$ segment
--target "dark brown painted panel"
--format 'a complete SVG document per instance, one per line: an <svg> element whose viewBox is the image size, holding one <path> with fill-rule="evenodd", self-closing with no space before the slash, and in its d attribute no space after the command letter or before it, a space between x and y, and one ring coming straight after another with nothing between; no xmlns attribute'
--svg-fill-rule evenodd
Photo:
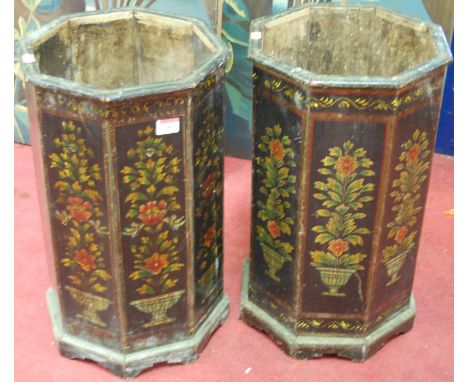
<svg viewBox="0 0 468 382"><path fill-rule="evenodd" d="M252 233L252 248L251 279L253 284L260 284L269 295L274 295L276 299L287 302L291 305L294 297L295 273L295 263L297 247L296 239L298 180L301 146L300 148L302 118L299 113L285 107L280 107L281 100L273 101L256 91L254 97L255 122L254 141L253 186ZM256 83L262 83L264 73L258 70L255 73Z"/></svg>
<svg viewBox="0 0 468 382"><path fill-rule="evenodd" d="M107 215L107 199L104 182L105 168L103 157L102 130L99 125L86 124L81 121L42 112L41 127L43 139L43 155L50 214L53 246L65 320L73 326L73 322L80 321L88 325L93 330L109 331L115 335L117 331L114 290L114 277L111 273L111 262L109 248L109 227Z"/></svg>
<svg viewBox="0 0 468 382"><path fill-rule="evenodd" d="M366 285L369 274L377 196L384 150L386 123L360 122L356 120L352 122L320 119L312 121L313 130L312 157L307 198L309 205L308 209L307 242L303 265L304 269L302 304L304 313L326 313L331 315L350 314L363 314L367 296Z"/></svg>
<svg viewBox="0 0 468 382"><path fill-rule="evenodd" d="M390 181L388 193L385 204L384 224L378 254L379 255L375 289L376 293L372 311L376 314L382 310L388 302L397 299L407 299L410 294L413 281L417 253L421 234L423 215L427 194L434 142L435 142L439 108L437 99L426 103L413 113L397 118L393 150L391 160L392 165L389 177Z"/></svg>
<svg viewBox="0 0 468 382"><path fill-rule="evenodd" d="M194 266L195 286L195 306L197 316L206 313L222 292L223 276L223 132L224 128L223 113L223 88L221 83L210 90L208 94L195 107L193 113L193 141L194 179L194 234L195 256Z"/></svg>

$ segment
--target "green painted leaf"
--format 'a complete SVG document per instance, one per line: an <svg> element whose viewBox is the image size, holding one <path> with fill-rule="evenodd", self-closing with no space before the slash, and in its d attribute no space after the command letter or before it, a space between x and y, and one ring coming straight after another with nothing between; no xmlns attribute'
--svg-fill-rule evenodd
<svg viewBox="0 0 468 382"><path fill-rule="evenodd" d="M312 227L311 231L318 233L322 233L327 232L326 228L323 226L320 225Z"/></svg>
<svg viewBox="0 0 468 382"><path fill-rule="evenodd" d="M338 157L342 156L342 152L340 148L338 147L331 147L333 148L329 148L329 152L330 156L337 157Z"/></svg>
<svg viewBox="0 0 468 382"><path fill-rule="evenodd" d="M331 166L335 164L337 160L330 156L326 156L325 158L320 161L325 165L323 166Z"/></svg>
<svg viewBox="0 0 468 382"><path fill-rule="evenodd" d="M324 244L335 238L333 236L327 233L320 233L315 239L315 243Z"/></svg>
<svg viewBox="0 0 468 382"><path fill-rule="evenodd" d="M290 225L292 225L294 223L292 218L291 217L287 217L283 219L283 221Z"/></svg>
<svg viewBox="0 0 468 382"><path fill-rule="evenodd" d="M374 163L374 162L367 158L363 158L358 161L358 165L362 167L367 168L371 167Z"/></svg>
<svg viewBox="0 0 468 382"><path fill-rule="evenodd" d="M284 136L281 138L281 142L284 143L282 144L287 146L291 144L291 140L288 136Z"/></svg>
<svg viewBox="0 0 468 382"><path fill-rule="evenodd" d="M315 193L314 192L313 197L319 200L325 200L327 197L323 194L319 193Z"/></svg>
<svg viewBox="0 0 468 382"><path fill-rule="evenodd" d="M359 148L355 150L353 154L356 158L360 158L365 156L366 154L366 150L362 148Z"/></svg>
<svg viewBox="0 0 468 382"><path fill-rule="evenodd" d="M350 184L347 188L347 192L350 193L360 190L363 186L364 179L362 178L360 178L350 183Z"/></svg>
<svg viewBox="0 0 468 382"><path fill-rule="evenodd" d="M333 214L328 210L324 209L318 209L317 211L316 209L315 215L319 217L329 217Z"/></svg>
<svg viewBox="0 0 468 382"><path fill-rule="evenodd" d="M284 179L288 177L289 175L289 169L285 167L283 167L279 169L278 174L278 179Z"/></svg>
<svg viewBox="0 0 468 382"><path fill-rule="evenodd" d="M357 212L357 213L352 214L352 217L355 219L362 219L366 217L367 216L366 214Z"/></svg>
<svg viewBox="0 0 468 382"><path fill-rule="evenodd" d="M318 266L336 266L338 265L338 261L336 257L335 257L331 254L327 252L319 251L314 251L310 253L312 260L312 265L317 267Z"/></svg>
<svg viewBox="0 0 468 382"><path fill-rule="evenodd" d="M282 131L280 126L278 125L280 124L275 124L273 128L274 133L276 137L279 137L280 136Z"/></svg>
<svg viewBox="0 0 468 382"><path fill-rule="evenodd" d="M333 191L328 191L327 193L331 199L332 200L338 203L341 203L342 200L340 195Z"/></svg>
<svg viewBox="0 0 468 382"><path fill-rule="evenodd" d="M321 181L318 181L314 182L314 187L319 190L323 191L327 191L328 189L327 185L323 182Z"/></svg>
<svg viewBox="0 0 468 382"><path fill-rule="evenodd" d="M358 228L353 232L356 234L362 235L367 234L371 233L370 232L370 230L366 228L362 227L363 228Z"/></svg>
<svg viewBox="0 0 468 382"><path fill-rule="evenodd" d="M356 231L356 225L354 224L349 224L343 231L343 236L347 236L352 233Z"/></svg>
<svg viewBox="0 0 468 382"><path fill-rule="evenodd" d="M342 204L340 205L338 205L335 209L335 211L342 215L344 215L349 209L350 208L346 205Z"/></svg>
<svg viewBox="0 0 468 382"><path fill-rule="evenodd" d="M346 151L344 152L349 152L354 146L354 144L350 141L349 140L347 141L343 144L343 149Z"/></svg>
<svg viewBox="0 0 468 382"><path fill-rule="evenodd" d="M332 174L332 171L328 169L324 168L321 168L317 170L318 172L319 173L323 175L328 175Z"/></svg>
<svg viewBox="0 0 468 382"><path fill-rule="evenodd" d="M367 183L369 184L364 185L361 190L362 193L366 192L370 192L374 190L375 189L375 185L371 183Z"/></svg>
<svg viewBox="0 0 468 382"><path fill-rule="evenodd" d="M179 190L177 186L166 186L165 188L164 186L158 194L158 196L164 195L169 196L171 196L177 193Z"/></svg>
<svg viewBox="0 0 468 382"><path fill-rule="evenodd" d="M339 203L336 202L331 200L327 200L322 203L323 208L324 207L331 208L337 206Z"/></svg>
<svg viewBox="0 0 468 382"><path fill-rule="evenodd" d="M138 201L144 201L148 200L147 196L144 194L140 192L131 192L133 193L129 193L125 199L125 202L130 202L135 203Z"/></svg>
<svg viewBox="0 0 468 382"><path fill-rule="evenodd" d="M284 222L280 222L279 225L281 232L288 235L292 235L291 234L290 226Z"/></svg>
<svg viewBox="0 0 468 382"><path fill-rule="evenodd" d="M341 195L343 192L343 187L340 182L333 178L327 178L327 187L331 190Z"/></svg>
<svg viewBox="0 0 468 382"><path fill-rule="evenodd" d="M363 245L363 241L361 237L362 236L356 235L350 235L346 237L346 240L350 242L353 245Z"/></svg>
<svg viewBox="0 0 468 382"><path fill-rule="evenodd" d="M93 273L100 278L105 281L111 280L112 278L110 274L106 271L102 269L98 269L93 272Z"/></svg>

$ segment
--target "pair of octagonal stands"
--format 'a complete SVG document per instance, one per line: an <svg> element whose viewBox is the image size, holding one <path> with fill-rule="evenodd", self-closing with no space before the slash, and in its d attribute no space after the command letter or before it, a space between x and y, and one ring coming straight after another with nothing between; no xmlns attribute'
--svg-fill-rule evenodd
<svg viewBox="0 0 468 382"><path fill-rule="evenodd" d="M229 51L204 24L196 20L137 9L79 14L61 18L30 36L17 47L27 79L27 97L52 287L46 295L60 352L67 357L94 360L118 375L128 378L159 362L189 362L195 359L213 332L228 316L228 301L222 288L223 224L223 82ZM291 356L304 359L331 354L364 361L393 336L411 329L416 312L411 291L446 66L452 60L440 27L415 21L376 7L312 6L296 8L280 15L255 20L251 25L250 56L253 61L254 148L251 256L244 265L241 319L267 333Z"/></svg>

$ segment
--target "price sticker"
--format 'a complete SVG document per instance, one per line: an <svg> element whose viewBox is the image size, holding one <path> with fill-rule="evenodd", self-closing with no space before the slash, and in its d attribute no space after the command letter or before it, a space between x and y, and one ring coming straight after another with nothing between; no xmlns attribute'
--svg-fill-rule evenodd
<svg viewBox="0 0 468 382"><path fill-rule="evenodd" d="M157 136L178 133L180 130L180 119L181 118L178 117L174 118L165 119L157 120L156 123L156 127L155 132Z"/></svg>

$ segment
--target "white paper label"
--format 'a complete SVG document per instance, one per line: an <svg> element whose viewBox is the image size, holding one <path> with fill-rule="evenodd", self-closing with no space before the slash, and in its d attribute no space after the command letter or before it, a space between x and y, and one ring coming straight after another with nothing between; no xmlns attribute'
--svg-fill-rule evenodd
<svg viewBox="0 0 468 382"><path fill-rule="evenodd" d="M262 38L262 32L258 31L253 31L255 32L251 32L250 37L250 39L254 40L258 40Z"/></svg>
<svg viewBox="0 0 468 382"><path fill-rule="evenodd" d="M29 53L26 53L22 55L22 59L23 63L27 64L36 62L35 61L35 56L33 54Z"/></svg>
<svg viewBox="0 0 468 382"><path fill-rule="evenodd" d="M177 118L173 118L158 120L156 122L156 135L164 135L178 133L180 130L180 118L176 117Z"/></svg>

